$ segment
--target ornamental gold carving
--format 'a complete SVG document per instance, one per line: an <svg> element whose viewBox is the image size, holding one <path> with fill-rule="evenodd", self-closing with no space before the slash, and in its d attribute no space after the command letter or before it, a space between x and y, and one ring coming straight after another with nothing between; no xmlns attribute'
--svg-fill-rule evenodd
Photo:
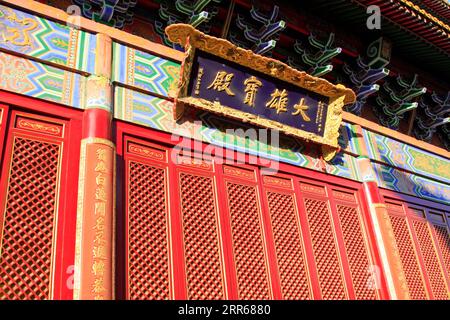
<svg viewBox="0 0 450 320"><path fill-rule="evenodd" d="M62 129L60 126L47 124L41 122L37 122L32 120L20 118L17 122L17 127L19 128L26 129L34 131L38 131L43 133L57 136L61 136Z"/></svg>
<svg viewBox="0 0 450 320"><path fill-rule="evenodd" d="M325 161L330 161L339 149L338 143L339 129L342 119L342 109L345 104L353 103L356 97L353 91L339 84L335 85L326 80L312 76L303 71L297 70L277 60L259 55L251 51L237 47L225 39L216 38L202 33L191 26L186 24L172 24L165 29L170 41L185 47L185 58L182 65L178 87L179 91L175 99L174 117L177 121L182 117L186 105L191 105L204 110L237 119L243 122L267 128L281 131L285 134L313 142L321 144ZM222 59L229 61L284 82L316 94L328 99L328 109L322 135L318 134L260 116L254 113L247 112L223 105L217 101L213 101L198 97L188 96L188 89L194 62L198 50Z"/></svg>
<svg viewBox="0 0 450 320"><path fill-rule="evenodd" d="M165 160L165 152L157 150L144 147L136 144L130 143L128 146L128 152L145 157L163 161Z"/></svg>

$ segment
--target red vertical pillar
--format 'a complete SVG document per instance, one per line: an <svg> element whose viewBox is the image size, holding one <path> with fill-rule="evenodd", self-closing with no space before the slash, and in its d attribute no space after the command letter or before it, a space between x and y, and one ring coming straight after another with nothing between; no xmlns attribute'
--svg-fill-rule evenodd
<svg viewBox="0 0 450 320"><path fill-rule="evenodd" d="M368 154L367 147L363 138L362 130L360 126L355 125L356 129L356 138L362 155L357 160L359 172L363 185L364 194L369 208L369 215L374 231L377 247L379 252L382 266L378 266L383 269L386 280L389 295L391 299L409 299L409 295L406 280L392 228L386 206L380 194L377 179L370 160L367 156Z"/></svg>
<svg viewBox="0 0 450 320"><path fill-rule="evenodd" d="M362 128L358 125L353 125L358 152L361 156L357 159L359 175L363 183L363 188L369 211L369 217L374 230L376 244L379 252L381 263L378 267L383 269L390 298L403 300L409 298L405 275L391 225L386 206L381 196L376 175L371 162L368 156L369 154L367 146L365 142Z"/></svg>
<svg viewBox="0 0 450 320"><path fill-rule="evenodd" d="M111 73L112 39L105 35L98 33L95 55L95 73L87 78L83 122L83 127L80 156L80 171L78 196L75 262L75 278L74 299L88 299L105 300L114 299L114 242L115 238L114 217L115 147L111 139L112 103Z"/></svg>

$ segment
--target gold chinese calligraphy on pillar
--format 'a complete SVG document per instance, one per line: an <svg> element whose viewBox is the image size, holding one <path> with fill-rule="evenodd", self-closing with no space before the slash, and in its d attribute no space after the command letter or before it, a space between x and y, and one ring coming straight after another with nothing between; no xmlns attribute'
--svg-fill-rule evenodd
<svg viewBox="0 0 450 320"><path fill-rule="evenodd" d="M114 171L114 147L112 143L104 139L92 138L82 140L82 146L80 164L80 189L85 191L79 194L77 226L76 265L77 275L75 280L74 299L108 300L112 298L113 258L113 213Z"/></svg>

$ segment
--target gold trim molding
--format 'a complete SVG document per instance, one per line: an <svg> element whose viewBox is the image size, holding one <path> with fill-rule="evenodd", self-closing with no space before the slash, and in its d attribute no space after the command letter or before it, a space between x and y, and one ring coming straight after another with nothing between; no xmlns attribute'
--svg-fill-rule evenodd
<svg viewBox="0 0 450 320"><path fill-rule="evenodd" d="M256 54L250 50L240 48L224 39L216 38L202 33L190 25L184 24L172 24L165 29L170 41L177 43L185 47L185 58L183 62L180 78L178 95L175 101L174 117L177 121L183 116L185 104L195 106L201 109L267 128L279 130L286 134L317 143L322 144L322 150L325 161L330 161L339 149L338 143L339 129L342 120L343 106L354 102L356 98L355 93L341 84L335 85L324 79L315 77L291 67L284 63L277 60ZM296 128L252 114L221 105L220 103L187 96L188 87L196 50L201 50L228 61L238 64L282 81L321 95L329 99L327 116L325 124L324 135L322 136Z"/></svg>
<svg viewBox="0 0 450 320"><path fill-rule="evenodd" d="M447 31L447 37L450 38L450 34L448 34L448 31L450 31L450 26L440 20L435 16L431 13L410 1L408 0L400 0L400 2L406 6L415 10L426 17L427 18L431 20L438 25ZM445 32L442 32L443 35L445 35ZM416 18L420 19L420 16ZM446 5L445 1L441 0L445 3Z"/></svg>
<svg viewBox="0 0 450 320"><path fill-rule="evenodd" d="M199 31L190 25L186 24L173 24L164 29L170 41L178 43L184 47L187 45L212 54L226 60L239 64L283 81L288 82L294 85L333 99L337 98L345 95L344 104L349 104L354 102L356 98L355 93L350 89L340 84L335 85L324 79L312 76L303 71L295 69L280 61L254 53L250 50L243 49L236 46L227 40L210 36Z"/></svg>

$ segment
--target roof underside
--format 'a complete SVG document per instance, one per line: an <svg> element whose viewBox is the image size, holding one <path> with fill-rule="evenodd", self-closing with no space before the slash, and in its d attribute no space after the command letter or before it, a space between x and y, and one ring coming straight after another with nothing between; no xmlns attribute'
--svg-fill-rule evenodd
<svg viewBox="0 0 450 320"><path fill-rule="evenodd" d="M411 2L423 8L448 25L450 25L450 4L445 0L411 0Z"/></svg>
<svg viewBox="0 0 450 320"><path fill-rule="evenodd" d="M448 32L445 25L441 26L430 20L423 17L412 10L407 10L401 5L399 1L373 0L337 0L333 1L325 0L307 0L302 2L302 6L319 15L326 16L326 18L336 23L347 27L357 33L359 29L361 34L367 34L366 22L368 17L366 10L367 6L372 5L377 5L381 7L382 19L381 30L374 31L390 39L393 43L396 53L405 57L412 62L416 63L423 68L433 71L442 76L448 81L450 77L450 32ZM439 11L445 19L450 15L450 11L441 10ZM439 0L428 0L429 4L434 4L438 9Z"/></svg>

